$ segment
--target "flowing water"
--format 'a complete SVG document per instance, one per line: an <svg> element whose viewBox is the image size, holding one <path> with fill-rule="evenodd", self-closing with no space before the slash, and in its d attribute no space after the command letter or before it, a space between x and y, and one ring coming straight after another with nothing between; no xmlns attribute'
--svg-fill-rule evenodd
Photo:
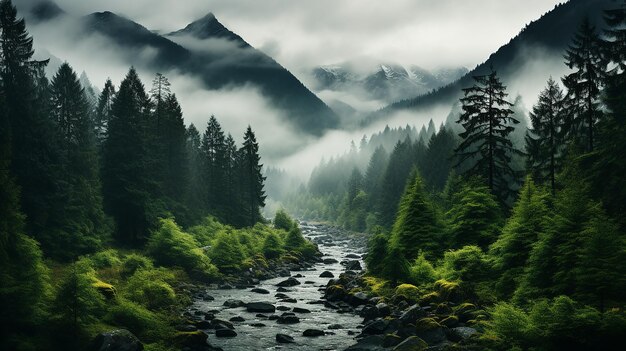
<svg viewBox="0 0 626 351"><path fill-rule="evenodd" d="M330 278L319 278L322 272L328 270L336 277L346 269L339 263L350 254L359 254L363 252L363 247L355 247L353 240L343 239L333 239L327 234L328 228L321 226L303 226L302 228L305 236L318 243L324 259L333 258L339 262L330 264L318 263L309 270L291 272L291 276L302 275L302 277L295 278L303 284L287 288L289 292L284 292L288 297L296 299L296 303L286 303L275 297L278 288L276 284L288 277L280 277L262 281L255 287L268 290L271 294L259 294L246 289L211 289L206 292L216 299L212 301L196 300L192 307L202 311L213 311L216 318L227 321L234 317L242 317L243 321L233 323L237 336L228 338L215 336L215 330L203 330L209 334L208 344L221 347L226 351L233 350L342 350L355 343L354 336L360 332L358 326L363 319L351 313L340 313L319 303L324 295L320 288L326 286ZM289 313L295 307L300 307L311 311L311 313L295 313L301 322L294 324L281 324L252 312L247 312L246 307L228 308L222 305L228 299L241 300L246 303L251 302L269 302L277 307L282 306L289 308ZM295 344L281 344L276 341L277 333L289 335L295 339ZM326 335L314 337L306 337L301 334L307 329L317 329L325 331ZM341 325L342 329L329 329L329 325ZM275 314L279 315L286 311L277 310Z"/></svg>

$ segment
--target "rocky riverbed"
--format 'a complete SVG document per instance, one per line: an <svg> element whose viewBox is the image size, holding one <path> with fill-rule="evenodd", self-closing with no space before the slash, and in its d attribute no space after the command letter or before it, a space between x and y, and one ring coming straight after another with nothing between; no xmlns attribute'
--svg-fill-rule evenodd
<svg viewBox="0 0 626 351"><path fill-rule="evenodd" d="M282 267L276 267L272 272L276 277L259 281L252 280L242 276L238 283L207 288L195 295L195 299L186 314L196 321L194 326L190 325L188 331L200 339L208 335L207 342L210 346L203 349L244 350L343 350L356 342L355 338L361 331L363 319L353 311L360 303L339 301L331 302L323 298L329 281L346 273L355 277L363 268L362 256L365 249L365 241L328 226L302 224L304 236L317 244L322 255L313 262L301 262ZM198 328L202 333L193 334Z"/></svg>

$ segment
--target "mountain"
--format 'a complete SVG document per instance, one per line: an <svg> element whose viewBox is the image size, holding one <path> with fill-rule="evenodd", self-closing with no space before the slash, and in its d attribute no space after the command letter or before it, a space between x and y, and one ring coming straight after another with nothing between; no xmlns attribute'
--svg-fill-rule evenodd
<svg viewBox="0 0 626 351"><path fill-rule="evenodd" d="M616 2L612 0L571 0L565 3L560 4L537 20L529 24L515 37L505 45L501 47L484 62L455 82L434 91L396 102L372 114L363 121L364 126L382 119L399 110L426 111L438 105L453 105L461 96L463 88L470 86L474 83L472 76L487 74L490 70L490 66L494 68L507 86L514 79L530 79L526 77L518 77L524 64L531 59L561 61L564 53L571 40L585 17L589 18L598 28L604 27L603 10L616 6ZM541 57L533 57L541 54Z"/></svg>
<svg viewBox="0 0 626 351"><path fill-rule="evenodd" d="M207 89L216 89L250 85L258 87L261 93L276 107L284 112L286 121L297 129L309 134L320 135L326 130L336 128L339 122L338 117L333 111L293 75L270 57L252 47L239 36L226 28L210 13L180 30L166 35L161 35L149 30L140 24L111 12L107 11L90 14L80 19L80 25L72 34L78 41L87 39L94 34L108 38L114 45L113 50L130 65L153 71L166 73L172 70L191 76L200 78ZM40 25L55 25L52 21L37 24Z"/></svg>
<svg viewBox="0 0 626 351"><path fill-rule="evenodd" d="M352 63L316 67L312 70L313 86L314 91L329 90L356 94L363 99L370 99L381 100L388 103L425 93L450 83L459 78L469 71L465 68L449 68L430 71L414 65L407 68L395 63L380 63L364 69Z"/></svg>
<svg viewBox="0 0 626 351"><path fill-rule="evenodd" d="M30 9L30 18L38 22L43 21L47 21L58 17L66 14L57 4L51 1L42 1L34 4Z"/></svg>

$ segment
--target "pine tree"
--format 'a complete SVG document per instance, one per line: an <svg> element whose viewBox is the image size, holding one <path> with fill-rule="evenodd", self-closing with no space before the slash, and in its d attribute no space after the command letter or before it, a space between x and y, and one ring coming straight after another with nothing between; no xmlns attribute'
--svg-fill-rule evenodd
<svg viewBox="0 0 626 351"><path fill-rule="evenodd" d="M501 295L507 298L511 296L520 280L534 244L538 239L539 234L546 232L546 224L551 214L548 204L547 194L541 189L536 187L532 179L528 177L520 192L518 200L513 208L511 217L507 221L498 239L490 248L491 255L494 259L494 265L500 274L499 278L496 284L496 288Z"/></svg>
<svg viewBox="0 0 626 351"><path fill-rule="evenodd" d="M370 202L369 207L373 208L375 204L379 201L382 195L381 193L384 174L388 162L389 156L383 146L379 146L373 152L368 164L365 174L363 184L365 192L369 195Z"/></svg>
<svg viewBox="0 0 626 351"><path fill-rule="evenodd" d="M390 244L400 249L403 255L407 260L411 261L417 258L419 252L423 252L430 258L436 258L440 253L440 235L442 227L436 210L424 191L421 177L415 170L410 178L403 196L400 202L397 216L391 232Z"/></svg>
<svg viewBox="0 0 626 351"><path fill-rule="evenodd" d="M386 234L381 232L378 232L373 235L369 241L368 246L368 253L365 259L366 264L368 272L374 275L378 276L382 276L384 273L384 261L387 255L387 249L389 240Z"/></svg>
<svg viewBox="0 0 626 351"><path fill-rule="evenodd" d="M51 116L54 120L57 128L59 147L64 162L62 168L64 175L61 189L64 197L55 205L57 216L54 220L58 225L58 229L41 238L42 244L48 253L59 258L70 259L86 253L92 252L99 248L108 235L109 226L103 211L97 152L88 103L81 85L76 74L68 64L64 63L53 78L51 86Z"/></svg>
<svg viewBox="0 0 626 351"><path fill-rule="evenodd" d="M399 284L408 282L410 278L410 263L405 257L402 249L398 246L390 242L390 244L387 249L387 254L384 259L383 264L383 272L382 276L389 280L392 284L394 286Z"/></svg>
<svg viewBox="0 0 626 351"><path fill-rule="evenodd" d="M238 162L238 152L236 144L231 134L228 134L225 141L225 153L224 157L225 163L225 183L224 192L226 201L224 205L225 207L225 222L231 224L237 223L240 210L242 204L241 202L239 181L240 173L239 175L240 166Z"/></svg>
<svg viewBox="0 0 626 351"><path fill-rule="evenodd" d="M428 143L427 150L420 168L420 172L423 176L424 182L428 189L439 191L443 190L448 176L454 165L453 160L454 152L457 142L455 135L448 129L442 126L438 132L431 137Z"/></svg>
<svg viewBox="0 0 626 351"><path fill-rule="evenodd" d="M565 57L567 66L575 71L563 77L563 82L568 90L566 97L567 102L566 106L569 117L565 127L570 139L578 142L584 140L584 147L587 152L593 151L595 143L595 125L601 119L602 113L599 108L600 89L606 66L606 62L601 53L601 41L595 28L586 18L581 25L566 53Z"/></svg>
<svg viewBox="0 0 626 351"><path fill-rule="evenodd" d="M112 114L112 107L116 92L113 83L108 78L98 99L98 103L96 107L94 122L95 133L98 146L102 147L107 136L108 124Z"/></svg>
<svg viewBox="0 0 626 351"><path fill-rule="evenodd" d="M121 84L112 106L112 113L108 128L108 136L104 145L104 152L102 172L103 176L103 190L105 197L105 204L116 223L118 240L124 243L134 245L142 243L146 238L149 228L154 224L161 209L160 204L152 199L151 193L155 187L148 166L152 160L149 160L150 104L149 99L135 69L132 67Z"/></svg>
<svg viewBox="0 0 626 351"><path fill-rule="evenodd" d="M362 174L359 169L355 167L352 171L352 173L348 181L348 187L347 198L348 210L354 209L353 203L358 194L361 190L363 186L363 178Z"/></svg>
<svg viewBox="0 0 626 351"><path fill-rule="evenodd" d="M162 126L159 135L159 142L163 153L161 166L164 174L163 185L165 195L175 203L170 206L180 206L184 201L185 188L187 188L188 174L188 170L187 151L186 147L187 137L181 108L178 102L175 94L170 94L165 99L163 103L163 119L161 122Z"/></svg>
<svg viewBox="0 0 626 351"><path fill-rule="evenodd" d="M207 210L212 214L221 219L224 217L224 205L226 202L224 191L225 187L225 137L220 125L215 116L211 116L205 132L203 136L201 149L202 151L203 173L203 182L206 188L204 192Z"/></svg>
<svg viewBox="0 0 626 351"><path fill-rule="evenodd" d="M555 193L555 184L556 174L560 171L561 165L562 149L564 142L561 134L563 130L563 113L562 108L563 92L556 82L550 78L545 89L540 94L538 103L533 107L533 111L530 115L532 126L526 136L526 151L528 155L527 166L537 181L542 182L548 182L553 194Z"/></svg>
<svg viewBox="0 0 626 351"><path fill-rule="evenodd" d="M243 206L242 211L244 215L241 225L247 226L251 226L262 219L259 209L265 206L265 202L266 196L264 190L264 184L265 178L262 172L262 164L260 164L259 147L255 135L249 125L244 136L244 142L240 151L241 197Z"/></svg>
<svg viewBox="0 0 626 351"><path fill-rule="evenodd" d="M203 171L203 161L201 147L201 134L192 122L187 129L186 134L186 150L188 166L187 167L189 174L189 179L185 193L186 193L186 200L187 208L192 212L192 216L196 218L206 214L205 212L204 189L202 181Z"/></svg>
<svg viewBox="0 0 626 351"><path fill-rule="evenodd" d="M462 141L455 151L458 158L457 166L467 162L469 166L468 173L484 177L487 181L488 187L504 203L512 194L510 183L515 181L518 173L511 168L511 155L520 152L514 148L509 136L514 130L513 125L520 122L512 116L513 112L510 108L513 104L506 100L506 87L502 84L495 71L492 70L491 74L473 77L477 84L472 87L463 89L465 97L461 99L463 111L464 111L457 122L463 126L465 130L461 135Z"/></svg>

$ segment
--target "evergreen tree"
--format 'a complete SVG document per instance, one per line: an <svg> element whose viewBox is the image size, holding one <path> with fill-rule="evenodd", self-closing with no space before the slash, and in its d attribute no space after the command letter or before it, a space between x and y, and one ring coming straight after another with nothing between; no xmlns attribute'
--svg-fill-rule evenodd
<svg viewBox="0 0 626 351"><path fill-rule="evenodd" d="M247 226L251 226L262 219L259 209L265 206L265 202L266 196L263 188L265 179L262 172L262 164L260 164L259 147L255 135L249 125L244 136L244 142L240 152L241 161L240 165L241 183L241 198L243 206L242 211L244 215L241 225Z"/></svg>
<svg viewBox="0 0 626 351"><path fill-rule="evenodd" d="M469 245L476 245L485 250L491 243L497 239L497 234L499 230L501 219L500 208L497 201L486 186L482 185L480 181L474 179L460 186L459 191L452 196L451 204L451 208L446 214L448 224L450 247L457 249Z"/></svg>
<svg viewBox="0 0 626 351"><path fill-rule="evenodd" d="M548 182L553 194L555 193L555 183L556 175L560 169L561 164L562 150L564 142L561 134L563 130L563 115L562 106L563 94L561 89L554 80L550 78L545 89L540 94L538 103L533 107L533 111L530 115L532 126L526 136L526 151L528 155L527 166L537 181L544 182Z"/></svg>
<svg viewBox="0 0 626 351"><path fill-rule="evenodd" d="M116 92L113 84L110 79L106 80L103 90L98 98L98 102L96 108L94 120L94 129L98 146L102 146L107 136L108 124L112 114L112 107Z"/></svg>
<svg viewBox="0 0 626 351"><path fill-rule="evenodd" d="M57 228L41 238L42 244L47 252L57 257L66 259L75 258L79 255L91 252L100 247L108 234L109 226L103 211L97 152L86 97L76 74L68 64L64 63L53 78L51 86L51 115L55 122L57 128L60 151L64 161L62 171L65 176L60 184L63 197L55 207L58 214L53 220Z"/></svg>
<svg viewBox="0 0 626 351"><path fill-rule="evenodd" d="M181 109L175 94L170 94L165 99L163 103L163 115L161 131L159 135L159 143L163 152L161 165L164 175L163 182L164 194L175 202L172 206L178 206L184 202L184 196L187 186L189 170L188 167L186 143L187 136Z"/></svg>
<svg viewBox="0 0 626 351"><path fill-rule="evenodd" d="M400 283L407 283L410 279L410 263L405 257L402 249L398 246L391 243L387 249L387 254L384 259L383 264L383 276L391 282L393 286L397 285Z"/></svg>
<svg viewBox="0 0 626 351"><path fill-rule="evenodd" d="M370 203L371 208L381 197L382 184L385 170L388 162L389 156L384 147L380 146L373 151L367 167L364 178L363 185L365 192L369 195Z"/></svg>
<svg viewBox="0 0 626 351"><path fill-rule="evenodd" d="M513 112L510 108L513 104L506 100L506 87L502 84L495 71L487 75L473 77L477 84L472 87L463 89L465 97L461 99L463 112L458 121L465 129L460 135L463 140L455 150L458 160L457 166L466 162L470 165L467 173L484 177L487 181L488 187L504 203L512 194L510 183L515 181L518 173L511 168L511 155L520 152L514 148L509 136L514 130L513 125L520 122L512 116Z"/></svg>
<svg viewBox="0 0 626 351"><path fill-rule="evenodd" d="M225 137L220 125L215 116L211 116L205 132L203 136L201 150L202 150L203 170L203 182L206 187L204 192L205 196L206 206L209 212L222 220L224 216L224 205L226 202L224 191L226 178L225 171Z"/></svg>
<svg viewBox="0 0 626 351"><path fill-rule="evenodd" d="M405 192L400 202L398 212L391 234L390 241L390 245L398 247L406 259L411 261L417 258L419 252L424 252L428 257L433 258L437 257L441 251L439 246L440 240L441 224L436 209L427 197L424 190L421 178L415 171L407 184Z"/></svg>
<svg viewBox="0 0 626 351"><path fill-rule="evenodd" d="M563 77L563 82L568 90L567 97L567 112L570 117L566 124L566 129L571 140L578 141L585 140L584 147L587 152L593 151L595 142L595 126L602 114L599 108L599 101L601 84L605 70L606 62L601 53L601 41L595 27L585 18L566 53L565 57L567 66L575 71Z"/></svg>
<svg viewBox="0 0 626 351"><path fill-rule="evenodd" d="M428 189L432 189L436 191L441 191L444 187L449 174L453 167L453 162L454 150L457 143L456 138L452 131L442 126L438 132L430 138L424 158L420 168L420 172L423 176L424 182Z"/></svg>
<svg viewBox="0 0 626 351"><path fill-rule="evenodd" d="M544 233L546 229L546 223L551 214L548 205L547 194L541 189L536 187L532 179L528 177L520 192L519 197L512 211L512 215L507 221L498 239L490 248L491 255L494 259L494 265L500 274L496 286L497 291L506 298L510 297L519 283L533 246L537 240L540 233Z"/></svg>
<svg viewBox="0 0 626 351"><path fill-rule="evenodd" d="M151 226L155 224L157 216L162 213L161 204L152 198L151 193L155 187L155 182L150 173L149 147L150 143L150 104L149 99L135 69L132 67L121 84L112 106L112 113L108 128L108 136L104 145L103 170L103 189L106 207L115 220L118 239L123 243L136 245L144 241Z"/></svg>
<svg viewBox="0 0 626 351"><path fill-rule="evenodd" d="M348 187L347 198L348 210L354 209L353 203L355 199L361 190L363 185L363 178L362 174L356 166L352 171L352 173L348 181Z"/></svg>
<svg viewBox="0 0 626 351"><path fill-rule="evenodd" d="M187 189L186 190L186 202L188 210L192 212L193 217L198 218L204 215L205 203L203 194L204 189L202 181L203 171L203 161L201 147L201 137L200 133L193 123L189 125L186 131L186 146L188 177Z"/></svg>
<svg viewBox="0 0 626 351"><path fill-rule="evenodd" d="M384 261L387 256L387 249L389 240L386 234L380 231L374 234L370 239L368 245L368 253L365 259L366 264L368 272L374 275L378 276L382 276L384 273Z"/></svg>

